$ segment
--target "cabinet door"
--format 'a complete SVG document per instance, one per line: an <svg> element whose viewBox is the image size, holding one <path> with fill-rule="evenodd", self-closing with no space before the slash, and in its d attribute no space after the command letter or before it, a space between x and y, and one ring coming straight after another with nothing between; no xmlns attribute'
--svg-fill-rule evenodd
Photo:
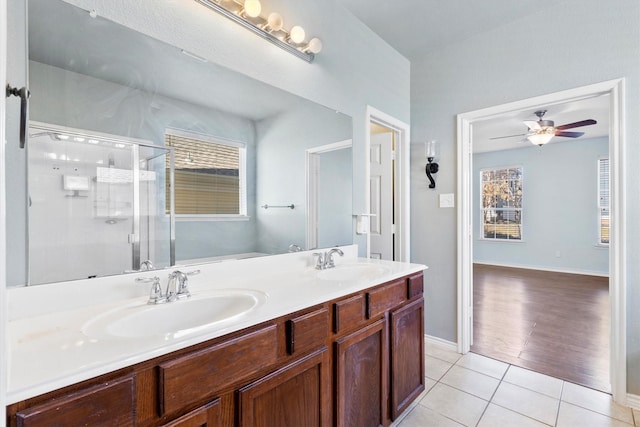
<svg viewBox="0 0 640 427"><path fill-rule="evenodd" d="M308 355L242 388L238 393L238 418L240 427L315 427L327 427L331 425L331 391L329 359L328 348L324 348Z"/></svg>
<svg viewBox="0 0 640 427"><path fill-rule="evenodd" d="M424 389L424 302L422 298L390 313L390 329L391 339L390 360L391 370L390 374L391 412L392 419L395 420Z"/></svg>
<svg viewBox="0 0 640 427"><path fill-rule="evenodd" d="M387 380L388 376L387 359L388 350L386 336L386 323L384 318L368 326L337 340L334 344L336 391L335 397L336 413L336 426L341 427L378 427L384 425L387 419Z"/></svg>

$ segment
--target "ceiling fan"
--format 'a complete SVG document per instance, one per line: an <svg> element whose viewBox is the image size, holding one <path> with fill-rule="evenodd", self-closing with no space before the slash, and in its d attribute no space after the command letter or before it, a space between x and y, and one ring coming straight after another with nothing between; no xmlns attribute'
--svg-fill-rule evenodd
<svg viewBox="0 0 640 427"><path fill-rule="evenodd" d="M589 119L567 124L555 126L553 120L544 120L543 118L547 110L539 110L533 113L538 117L538 121L526 120L523 123L528 127L528 133L524 134L506 136L490 138L491 140L514 137L523 136L533 144L541 146L549 142L555 136L573 138L577 138L585 134L582 132L568 132L565 130L569 129L596 124L597 120Z"/></svg>

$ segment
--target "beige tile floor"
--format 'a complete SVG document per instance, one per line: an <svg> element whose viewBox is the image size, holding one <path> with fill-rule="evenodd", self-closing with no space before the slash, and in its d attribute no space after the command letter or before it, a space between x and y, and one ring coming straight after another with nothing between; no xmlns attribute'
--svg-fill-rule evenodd
<svg viewBox="0 0 640 427"><path fill-rule="evenodd" d="M425 342L425 353L426 392L418 403L396 426L401 427L461 427L525 427L546 426L569 427L619 427L640 426L640 411L621 406L613 402L610 395L472 353L463 356L436 344Z"/></svg>

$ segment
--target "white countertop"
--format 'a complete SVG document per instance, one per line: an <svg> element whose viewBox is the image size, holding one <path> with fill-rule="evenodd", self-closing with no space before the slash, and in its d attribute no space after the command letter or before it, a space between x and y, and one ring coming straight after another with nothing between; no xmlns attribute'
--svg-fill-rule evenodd
<svg viewBox="0 0 640 427"><path fill-rule="evenodd" d="M7 293L9 303L8 344L9 362L7 404L14 403L199 343L400 277L427 269L424 265L357 258L357 245L342 247L345 257L336 257L336 266L358 263L379 265L385 271L374 278L370 275L353 280L321 280L313 266L311 252L306 252L206 264L189 267L174 267L167 270L11 289ZM202 272L189 278L189 287L193 296L214 290L229 289L252 289L266 294L266 301L242 316L218 323L207 329L184 335L169 334L131 338L89 336L82 332L83 326L100 314L127 304L138 303L145 306L151 284L134 283L136 277L160 276L165 287L168 273L179 268L183 271L198 269Z"/></svg>

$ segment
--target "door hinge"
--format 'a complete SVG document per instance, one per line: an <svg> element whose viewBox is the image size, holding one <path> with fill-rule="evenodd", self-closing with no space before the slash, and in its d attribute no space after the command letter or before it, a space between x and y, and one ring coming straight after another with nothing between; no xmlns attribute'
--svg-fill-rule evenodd
<svg viewBox="0 0 640 427"><path fill-rule="evenodd" d="M396 234L396 226L397 225L393 224L391 226L391 232L392 234Z"/></svg>
<svg viewBox="0 0 640 427"><path fill-rule="evenodd" d="M395 150L392 150L391 153L391 160L394 161L396 160L396 154Z"/></svg>
<svg viewBox="0 0 640 427"><path fill-rule="evenodd" d="M128 243L131 244L137 243L139 242L139 238L138 235L134 234L128 234Z"/></svg>

